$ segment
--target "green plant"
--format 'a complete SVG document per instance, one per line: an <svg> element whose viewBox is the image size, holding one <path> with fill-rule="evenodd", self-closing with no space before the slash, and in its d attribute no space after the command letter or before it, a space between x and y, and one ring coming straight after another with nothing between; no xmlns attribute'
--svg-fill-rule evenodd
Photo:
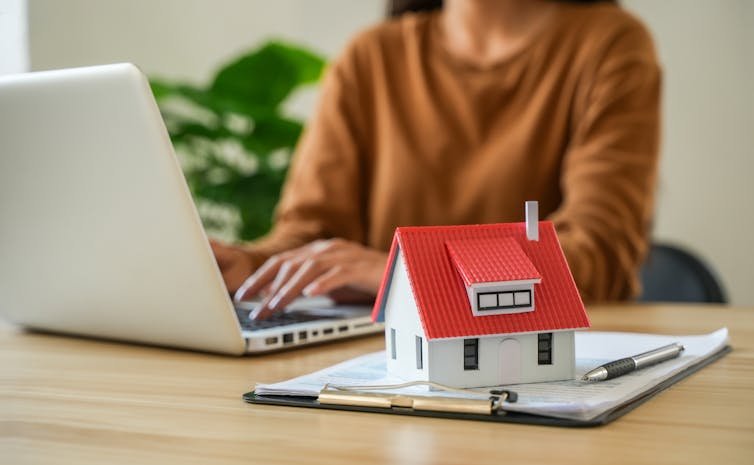
<svg viewBox="0 0 754 465"><path fill-rule="evenodd" d="M204 225L209 233L227 240L249 240L261 236L270 229L273 211L278 200L291 155L302 130L302 122L285 115L282 106L291 94L300 87L318 82L325 66L324 59L309 50L276 41L271 41L219 69L209 86L201 87L151 78L150 83Z"/></svg>

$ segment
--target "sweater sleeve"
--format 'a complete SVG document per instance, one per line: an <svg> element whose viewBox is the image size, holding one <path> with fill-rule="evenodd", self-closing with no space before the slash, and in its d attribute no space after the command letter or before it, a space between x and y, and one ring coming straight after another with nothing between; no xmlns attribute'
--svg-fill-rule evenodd
<svg viewBox="0 0 754 465"><path fill-rule="evenodd" d="M245 246L252 258L255 267L260 266L270 256L305 244L314 240L335 237L364 242L364 213L365 192L363 178L363 161L359 158L363 151L363 111L359 111L359 100L355 83L356 57L354 44L327 70L321 90L317 109L307 125L296 149L276 211L273 229L265 236Z"/></svg>
<svg viewBox="0 0 754 465"><path fill-rule="evenodd" d="M618 300L635 297L639 290L638 269L648 248L658 158L661 76L650 36L639 24L615 36L595 62L591 76L584 80L583 92L576 96L573 114L574 127L571 140L562 165L561 188L563 199L560 207L551 217L556 226L563 249L583 298L588 302Z"/></svg>

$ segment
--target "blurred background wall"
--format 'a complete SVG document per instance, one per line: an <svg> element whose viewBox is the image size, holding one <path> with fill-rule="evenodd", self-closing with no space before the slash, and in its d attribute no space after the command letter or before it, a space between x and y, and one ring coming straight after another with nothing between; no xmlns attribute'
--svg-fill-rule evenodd
<svg viewBox="0 0 754 465"><path fill-rule="evenodd" d="M26 0L0 0L0 75L28 71L29 67L28 52L28 42L26 9L27 5Z"/></svg>
<svg viewBox="0 0 754 465"><path fill-rule="evenodd" d="M754 88L754 2L750 0L625 0L620 3L643 19L654 35L665 73L663 157L654 237L690 247L712 263L722 277L734 305L754 305L754 291L750 269L754 263ZM124 61L136 62L147 74L204 84L217 66L272 36L308 46L332 58L356 31L380 19L384 10L383 0L28 0L30 64L36 70ZM316 93L306 91L294 98L289 111L302 116L310 114ZM0 17L0 48L9 35ZM0 5L17 3L23 11L24 0L0 0Z"/></svg>

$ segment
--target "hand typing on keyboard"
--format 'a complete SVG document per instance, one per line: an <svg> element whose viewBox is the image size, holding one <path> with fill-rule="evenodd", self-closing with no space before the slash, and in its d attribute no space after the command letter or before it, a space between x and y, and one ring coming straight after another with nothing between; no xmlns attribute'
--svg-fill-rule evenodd
<svg viewBox="0 0 754 465"><path fill-rule="evenodd" d="M250 315L251 320L262 320L268 318L301 295L312 296L328 295L336 301L373 298L377 293L387 259L387 254L356 243L339 239L331 239L312 242L302 247L278 254L270 258L252 275L243 283L235 294L234 300L238 302L254 297L266 290L265 296L260 305Z"/></svg>

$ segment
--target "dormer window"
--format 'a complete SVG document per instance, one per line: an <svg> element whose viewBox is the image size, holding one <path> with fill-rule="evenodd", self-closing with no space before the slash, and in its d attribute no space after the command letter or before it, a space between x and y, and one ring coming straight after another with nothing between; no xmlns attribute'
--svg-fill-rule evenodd
<svg viewBox="0 0 754 465"><path fill-rule="evenodd" d="M510 313L520 313L534 310L535 295L535 285L540 280L527 280L525 281L486 283L467 287L467 293L469 294L472 313L477 316Z"/></svg>
<svg viewBox="0 0 754 465"><path fill-rule="evenodd" d="M465 284L472 313L476 316L529 312L535 310L535 285L541 282L540 275L517 240L509 237L458 241L447 241L446 246L451 259Z"/></svg>
<svg viewBox="0 0 754 465"><path fill-rule="evenodd" d="M532 306L532 289L526 289L524 290L510 290L495 292L477 292L476 295L477 300L476 305L478 311L503 310L507 310L521 308L527 308Z"/></svg>

